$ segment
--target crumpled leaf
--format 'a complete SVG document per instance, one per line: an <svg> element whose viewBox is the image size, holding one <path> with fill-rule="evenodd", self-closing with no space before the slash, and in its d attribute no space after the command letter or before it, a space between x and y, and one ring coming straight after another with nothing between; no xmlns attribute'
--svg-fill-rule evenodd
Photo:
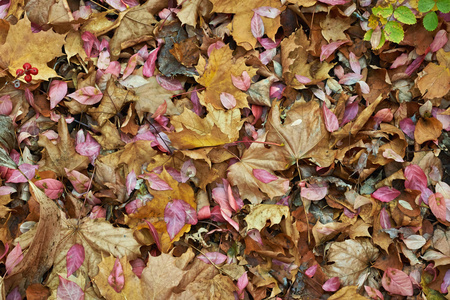
<svg viewBox="0 0 450 300"><path fill-rule="evenodd" d="M244 218L247 223L247 230L256 229L260 231L266 226L266 222L270 219L270 226L280 223L283 217L290 218L289 207L279 205L261 204L251 206L251 210L249 214Z"/></svg>

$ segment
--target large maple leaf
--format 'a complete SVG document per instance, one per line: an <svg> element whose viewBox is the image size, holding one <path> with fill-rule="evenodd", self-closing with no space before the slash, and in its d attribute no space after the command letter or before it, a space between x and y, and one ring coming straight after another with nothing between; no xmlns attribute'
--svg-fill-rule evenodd
<svg viewBox="0 0 450 300"><path fill-rule="evenodd" d="M51 142L45 135L40 134L39 138L38 145L45 148L42 159L39 163L40 167L40 171L50 170L55 172L59 176L63 177L66 174L65 169L80 171L86 169L89 163L89 158L86 156L81 156L75 151L74 140L70 137L65 119L61 117L58 123L58 131L60 139L56 145Z"/></svg>
<svg viewBox="0 0 450 300"><path fill-rule="evenodd" d="M0 68L3 70L9 70L10 74L16 76L16 69L21 69L24 63L28 62L39 70L38 75L33 75L33 79L42 80L47 80L53 77L58 77L57 73L53 69L48 67L46 64L56 57L63 55L61 49L65 42L65 35L57 34L51 30L32 33L31 24L26 15L23 19L19 20L16 24L10 27L5 43L0 46ZM0 76L5 76L5 73L0 72Z"/></svg>
<svg viewBox="0 0 450 300"><path fill-rule="evenodd" d="M211 103L215 109L224 109L224 108L220 100L220 93L227 93L233 95L236 100L236 108L241 108L248 107L247 94L243 92L233 85L232 78L231 76L240 77L245 70L251 78L256 74L256 69L246 66L244 56L237 59L233 58L233 51L227 46L225 46L212 52L207 63L204 58L201 57L197 66L197 70L201 77L196 78L198 83L206 87L206 90L199 94L200 101L205 107L207 103Z"/></svg>

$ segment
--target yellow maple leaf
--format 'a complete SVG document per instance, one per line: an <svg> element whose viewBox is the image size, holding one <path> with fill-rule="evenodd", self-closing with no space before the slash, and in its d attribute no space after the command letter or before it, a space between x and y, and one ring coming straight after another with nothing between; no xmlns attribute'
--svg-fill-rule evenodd
<svg viewBox="0 0 450 300"><path fill-rule="evenodd" d="M0 69L7 69L15 78L17 69L21 69L26 62L37 68L39 72L37 75L33 75L33 80L47 80L52 77L58 77L57 73L53 69L48 67L46 64L56 57L63 55L61 49L65 42L65 34L58 34L50 30L33 33L31 29L31 23L26 16L17 22L17 24L10 26L6 40L4 44L0 46ZM0 76L6 76L6 73L0 73Z"/></svg>
<svg viewBox="0 0 450 300"><path fill-rule="evenodd" d="M207 103L211 103L215 109L224 109L224 108L220 100L220 94L224 92L233 95L236 100L236 108L241 108L248 107L247 94L237 88L233 85L231 75L240 77L245 70L251 78L256 74L256 69L245 65L245 58L241 57L236 60L233 56L233 51L227 46L223 47L213 51L210 56L207 65L203 58L200 58L197 68L197 70L201 75L196 79L198 83L206 87L206 90L199 94L200 101L205 107Z"/></svg>

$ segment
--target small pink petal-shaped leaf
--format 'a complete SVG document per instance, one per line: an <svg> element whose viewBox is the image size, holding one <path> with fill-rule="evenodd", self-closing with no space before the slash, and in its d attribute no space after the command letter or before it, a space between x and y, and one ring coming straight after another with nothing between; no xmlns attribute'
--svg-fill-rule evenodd
<svg viewBox="0 0 450 300"><path fill-rule="evenodd" d="M256 229L253 229L249 231L248 230L247 234L249 237L258 243L259 243L262 247L263 243L260 232Z"/></svg>
<svg viewBox="0 0 450 300"><path fill-rule="evenodd" d="M235 76L231 74L231 77L233 85L237 88L243 91L247 91L250 87L251 83L251 79L247 71L243 71L242 75L240 76Z"/></svg>
<svg viewBox="0 0 450 300"><path fill-rule="evenodd" d="M277 52L278 51L274 48L265 51L261 53L260 52L259 58L262 64L266 65L270 62L272 61L275 56Z"/></svg>
<svg viewBox="0 0 450 300"><path fill-rule="evenodd" d="M237 281L237 283L236 285L238 289L238 293L239 299L244 299L244 290L248 284L249 282L248 278L247 271L241 275Z"/></svg>
<svg viewBox="0 0 450 300"><path fill-rule="evenodd" d="M338 290L340 286L340 282L338 277L333 277L329 279L322 285L322 289L325 291L332 292L334 292Z"/></svg>
<svg viewBox="0 0 450 300"><path fill-rule="evenodd" d="M116 258L113 268L108 278L108 284L118 293L120 293L124 287L125 281L123 268L119 258Z"/></svg>
<svg viewBox="0 0 450 300"><path fill-rule="evenodd" d="M344 41L339 41L333 42L329 44L325 45L322 46L321 49L320 61L324 61L326 59L337 49L342 45L348 42L348 40L342 40Z"/></svg>
<svg viewBox="0 0 450 300"><path fill-rule="evenodd" d="M392 159L397 162L404 162L403 158L392 149L390 148L386 148L383 153L383 157L390 159Z"/></svg>
<svg viewBox="0 0 450 300"><path fill-rule="evenodd" d="M307 84L311 82L312 80L309 78L304 76L298 75L296 73L295 77L299 82L303 84Z"/></svg>
<svg viewBox="0 0 450 300"><path fill-rule="evenodd" d="M7 177L7 181L5 182L12 183L24 183L28 181L28 179L24 176L23 175L19 170L13 170L9 177Z"/></svg>
<svg viewBox="0 0 450 300"><path fill-rule="evenodd" d="M236 105L236 101L235 97L231 94L224 92L223 91L220 95L220 100L223 106L227 109L231 109L235 107Z"/></svg>
<svg viewBox="0 0 450 300"><path fill-rule="evenodd" d="M129 197L134 189L135 189L137 181L136 179L136 175L133 169L127 176L126 182L127 194Z"/></svg>
<svg viewBox="0 0 450 300"><path fill-rule="evenodd" d="M448 293L448 288L450 284L450 269L448 269L445 274L444 277L443 281L440 288L442 293Z"/></svg>
<svg viewBox="0 0 450 300"><path fill-rule="evenodd" d="M374 116L375 121L379 124L382 122L391 122L393 118L393 114L390 108L386 108L379 110Z"/></svg>
<svg viewBox="0 0 450 300"><path fill-rule="evenodd" d="M173 190L170 186L169 184L168 184L163 180L159 178L157 174L153 173L145 173L141 175L138 177L147 180L148 183L150 188L154 190Z"/></svg>
<svg viewBox="0 0 450 300"><path fill-rule="evenodd" d="M68 95L67 96L77 101L82 104L87 105L92 105L97 103L100 102L103 96L102 92L96 88L91 86L87 86L76 91L75 92Z"/></svg>
<svg viewBox="0 0 450 300"><path fill-rule="evenodd" d="M213 50L216 50L221 48L225 46L225 43L222 41L220 40L214 43L209 46L207 51L208 57L210 56Z"/></svg>
<svg viewBox="0 0 450 300"><path fill-rule="evenodd" d="M205 206L198 210L197 215L198 220L203 220L211 218L211 210L209 206Z"/></svg>
<svg viewBox="0 0 450 300"><path fill-rule="evenodd" d="M257 38L261 38L264 34L265 29L264 28L264 24L259 14L255 13L254 14L251 20L251 31L254 37Z"/></svg>
<svg viewBox="0 0 450 300"><path fill-rule="evenodd" d="M19 287L18 286L7 295L6 300L22 300L22 297L19 291Z"/></svg>
<svg viewBox="0 0 450 300"><path fill-rule="evenodd" d="M414 164L410 164L412 165L407 166L404 171L404 174L406 178L405 183L405 188L407 188L413 190L417 190L421 191L427 188L428 183L427 182L427 178L424 172L420 166Z"/></svg>
<svg viewBox="0 0 450 300"><path fill-rule="evenodd" d="M354 73L347 73L349 74L345 74L339 81L339 84L352 85L359 81L363 78L363 75L358 74Z"/></svg>
<svg viewBox="0 0 450 300"><path fill-rule="evenodd" d="M317 201L322 199L327 195L328 191L328 187L302 187L301 190L301 197L303 197L311 201Z"/></svg>
<svg viewBox="0 0 450 300"><path fill-rule="evenodd" d="M197 214L196 210L189 204L185 202L180 200L185 212L186 217L185 219L185 223L193 225L196 225L198 221Z"/></svg>
<svg viewBox="0 0 450 300"><path fill-rule="evenodd" d="M167 231L171 240L177 235L186 223L186 214L183 203L184 201L175 198L172 202L167 203L164 213L164 220L167 225Z"/></svg>
<svg viewBox="0 0 450 300"><path fill-rule="evenodd" d="M145 63L144 64L142 72L144 77L152 77L154 74L157 57L160 48L158 45L158 47L151 51Z"/></svg>
<svg viewBox="0 0 450 300"><path fill-rule="evenodd" d="M56 200L54 199L58 199L61 195L63 191L64 187L63 183L58 180L50 178L46 178L48 179L42 179L35 182L35 184L38 188L43 189L45 194L50 198Z"/></svg>
<svg viewBox="0 0 450 300"><path fill-rule="evenodd" d="M408 55L407 53L404 53L402 54L396 58L390 67L390 69L394 69L401 66L405 65L409 60Z"/></svg>
<svg viewBox="0 0 450 300"><path fill-rule="evenodd" d="M139 55L137 52L136 54L135 54L131 56L125 69L123 74L122 79L126 79L129 75L131 75L135 68L136 67Z"/></svg>
<svg viewBox="0 0 450 300"><path fill-rule="evenodd" d="M0 98L0 115L8 115L12 112L13 106L12 102L10 99L10 95L6 95L1 97Z"/></svg>
<svg viewBox="0 0 450 300"><path fill-rule="evenodd" d="M254 169L252 170L253 176L263 183L269 183L278 179L278 177L263 169Z"/></svg>
<svg viewBox="0 0 450 300"><path fill-rule="evenodd" d="M263 107L262 106L253 104L251 107L252 112L255 118L251 125L253 125L259 120L262 115L263 111Z"/></svg>
<svg viewBox="0 0 450 300"><path fill-rule="evenodd" d="M318 268L318 264L316 264L310 267L305 271L305 275L311 278L314 276Z"/></svg>
<svg viewBox="0 0 450 300"><path fill-rule="evenodd" d="M67 83L65 81L57 80L53 80L50 85L48 95L50 102L50 107L51 109L55 108L58 103L63 100L67 93L68 89Z"/></svg>
<svg viewBox="0 0 450 300"><path fill-rule="evenodd" d="M146 220L144 220L147 224L149 227L150 233L151 233L154 240L156 244L158 249L161 251L161 242L157 231L153 224Z"/></svg>
<svg viewBox="0 0 450 300"><path fill-rule="evenodd" d="M384 207L383 207L380 212L380 224L383 229L388 229L392 227L391 224L390 218L388 213Z"/></svg>
<svg viewBox="0 0 450 300"><path fill-rule="evenodd" d="M7 195L9 195L16 192L18 191L13 187L9 186L1 186L0 189L0 196Z"/></svg>
<svg viewBox="0 0 450 300"><path fill-rule="evenodd" d="M170 78L159 74L156 77L157 81L161 87L162 87L167 90L172 91L176 91L184 89L182 83L178 80L174 78Z"/></svg>
<svg viewBox="0 0 450 300"><path fill-rule="evenodd" d="M353 52L350 52L349 55L349 61L351 68L355 74L361 74L361 67L359 61L356 56Z"/></svg>
<svg viewBox="0 0 450 300"><path fill-rule="evenodd" d="M331 133L339 129L339 124L338 120L336 116L332 111L327 108L325 104L323 104L322 107L323 112L324 116L324 120L327 131Z"/></svg>
<svg viewBox="0 0 450 300"><path fill-rule="evenodd" d="M184 162L180 171L181 175L181 182L184 183L188 181L191 178L195 177L196 173L196 168L192 160L193 159L190 159L185 162Z"/></svg>
<svg viewBox="0 0 450 300"><path fill-rule="evenodd" d="M220 264L221 264L227 260L227 255L225 255L219 252L207 252L207 253L197 256L197 258L208 264L211 264L211 262L217 265Z"/></svg>
<svg viewBox="0 0 450 300"><path fill-rule="evenodd" d="M280 82L276 82L271 85L269 93L270 97L273 98L281 99L284 91L286 87L287 86Z"/></svg>
<svg viewBox="0 0 450 300"><path fill-rule="evenodd" d="M281 41L281 39L276 39L275 42L271 39L269 38L258 38L259 43L267 50L273 49L278 47Z"/></svg>
<svg viewBox="0 0 450 300"><path fill-rule="evenodd" d="M99 143L88 133L87 132L85 141L77 144L75 150L81 155L91 158L91 163L99 155L101 147Z"/></svg>
<svg viewBox="0 0 450 300"><path fill-rule="evenodd" d="M76 191L81 194L84 193L88 190L90 182L90 178L76 170L70 170L66 168L65 169L67 177L73 186Z"/></svg>
<svg viewBox="0 0 450 300"><path fill-rule="evenodd" d="M6 269L6 273L10 275L14 268L14 267L18 265L23 259L24 258L23 253L19 242L11 251L6 258L5 265Z"/></svg>
<svg viewBox="0 0 450 300"><path fill-rule="evenodd" d="M444 196L440 193L438 192L434 194L433 194L428 198L428 202L431 210L434 215L440 220L446 221L447 208L446 203Z"/></svg>
<svg viewBox="0 0 450 300"><path fill-rule="evenodd" d="M393 268L388 267L385 271L382 280L382 284L384 289L390 293L403 296L413 296L413 288L412 283L410 278L407 274L400 270Z"/></svg>
<svg viewBox="0 0 450 300"><path fill-rule="evenodd" d="M57 290L57 299L66 300L84 300L85 294L84 296L84 291L74 282L66 279L59 275L59 284Z"/></svg>
<svg viewBox="0 0 450 300"><path fill-rule="evenodd" d="M405 118L399 122L399 126L402 131L409 137L414 140L415 125L411 118Z"/></svg>
<svg viewBox="0 0 450 300"><path fill-rule="evenodd" d="M132 265L132 270L135 275L139 278L141 278L143 270L145 269L146 265L144 261L140 258L138 258L131 261L130 262L131 267Z"/></svg>
<svg viewBox="0 0 450 300"><path fill-rule="evenodd" d="M331 5L342 5L347 3L351 0L319 0L319 2L320 2Z"/></svg>
<svg viewBox="0 0 450 300"><path fill-rule="evenodd" d="M369 286L364 286L366 292L371 299L380 300L384 300L384 296L383 295L379 290Z"/></svg>
<svg viewBox="0 0 450 300"><path fill-rule="evenodd" d="M261 7L260 7L253 9L254 12L260 16L261 16L273 19L274 18L281 14L281 11L278 9L273 7L267 6L263 6Z"/></svg>
<svg viewBox="0 0 450 300"><path fill-rule="evenodd" d="M399 196L402 193L394 188L383 186L372 193L372 197L380 201L385 202L389 202L393 200Z"/></svg>
<svg viewBox="0 0 450 300"><path fill-rule="evenodd" d="M35 172L38 168L38 166L24 163L25 164L20 165L19 167L20 171L18 170L13 170L10 176L7 181L7 182L12 183L22 183L27 182L29 178L30 179L34 178L35 174Z"/></svg>
<svg viewBox="0 0 450 300"><path fill-rule="evenodd" d="M430 45L430 49L432 52L436 52L444 46L448 41L447 33L446 30L442 29L441 30L437 32L433 41Z"/></svg>
<svg viewBox="0 0 450 300"><path fill-rule="evenodd" d="M343 126L347 123L353 120L356 116L358 112L359 107L357 101L354 101L353 103L347 104L344 112L344 116L341 124L339 125Z"/></svg>
<svg viewBox="0 0 450 300"><path fill-rule="evenodd" d="M83 263L85 259L85 252L84 247L80 244L75 244L68 250L66 258L67 276L68 277L70 277L74 272L78 270Z"/></svg>

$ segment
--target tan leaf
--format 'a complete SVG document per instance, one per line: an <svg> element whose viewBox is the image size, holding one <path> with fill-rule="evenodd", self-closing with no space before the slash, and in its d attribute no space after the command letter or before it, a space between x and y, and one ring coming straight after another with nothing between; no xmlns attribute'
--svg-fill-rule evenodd
<svg viewBox="0 0 450 300"><path fill-rule="evenodd" d="M430 99L439 98L444 96L449 93L450 87L450 53L440 49L437 53L437 57L439 64L431 63L427 64L423 71L416 80L416 84L425 99Z"/></svg>
<svg viewBox="0 0 450 300"><path fill-rule="evenodd" d="M42 159L39 163L40 171L50 170L55 172L58 176L63 177L66 175L64 168L80 171L86 169L89 163L89 158L85 156L81 156L75 151L74 140L70 137L65 119L64 117L61 117L58 123L58 132L60 140L58 142L56 146L44 135L40 134L39 137L38 145L45 148Z"/></svg>
<svg viewBox="0 0 450 300"><path fill-rule="evenodd" d="M414 137L417 143L421 144L427 141L432 141L438 139L441 134L441 131L443 127L441 122L435 118L434 117L430 117L428 118L420 118L417 123L416 126L414 133Z"/></svg>
<svg viewBox="0 0 450 300"><path fill-rule="evenodd" d="M322 31L321 30L323 36L327 41L329 43L332 41L344 40L348 39L344 32L350 27L352 22L351 18L345 17L347 18L341 18L336 16L329 12L324 20L321 21L320 24Z"/></svg>
<svg viewBox="0 0 450 300"><path fill-rule="evenodd" d="M101 145L102 149L107 150L114 150L121 147L125 145L120 136L119 130L117 128L112 122L106 119L104 123L100 126L92 125L93 129L99 132L102 135L93 135L93 138Z"/></svg>
<svg viewBox="0 0 450 300"><path fill-rule="evenodd" d="M247 230L256 229L260 231L267 226L267 221L270 221L270 226L280 223L283 217L288 218L290 217L289 207L285 206L277 205L261 204L251 206L251 210L249 214L245 218L247 225Z"/></svg>
<svg viewBox="0 0 450 300"><path fill-rule="evenodd" d="M345 286L339 290L330 297L327 299L330 300L351 299L354 300L365 300L369 299L359 294L357 290L358 286Z"/></svg>
<svg viewBox="0 0 450 300"><path fill-rule="evenodd" d="M180 10L177 14L177 16L183 24L187 24L196 27L199 16L203 17L207 15L211 12L212 6L211 2L207 0L196 0L188 1L178 0L177 3L182 6Z"/></svg>

